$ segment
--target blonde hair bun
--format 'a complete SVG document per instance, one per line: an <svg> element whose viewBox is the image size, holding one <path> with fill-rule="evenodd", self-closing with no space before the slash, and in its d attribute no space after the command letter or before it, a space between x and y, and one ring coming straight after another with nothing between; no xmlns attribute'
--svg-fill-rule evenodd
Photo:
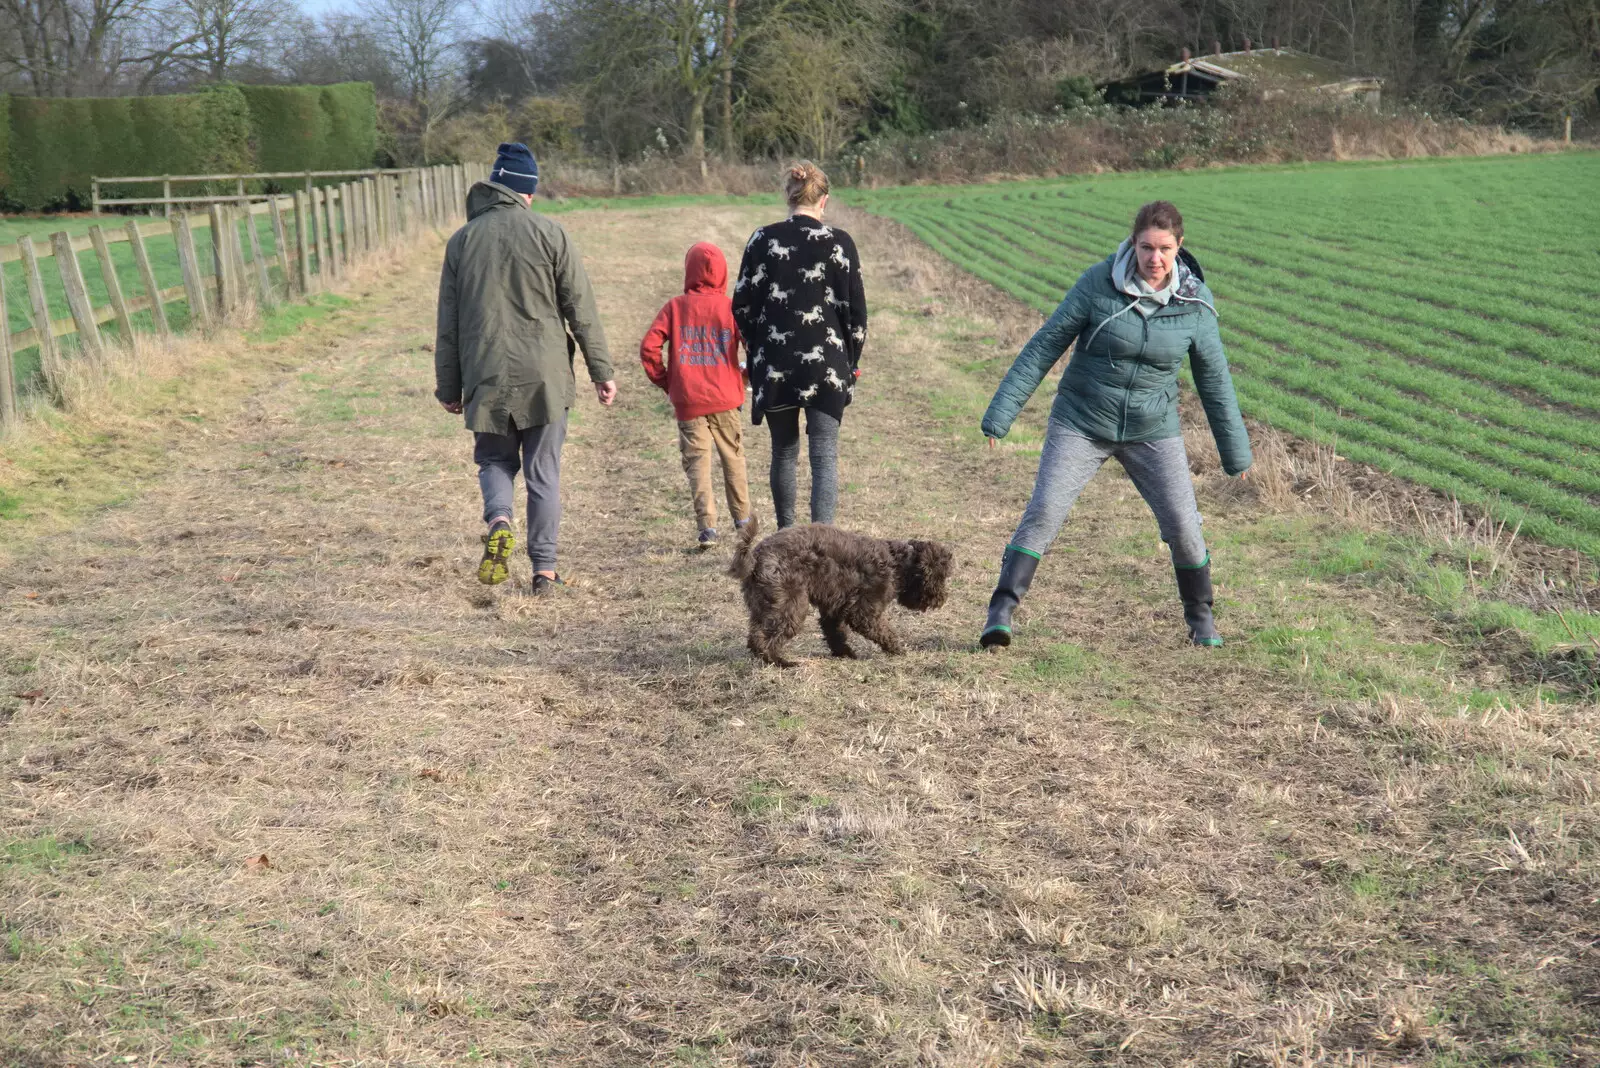
<svg viewBox="0 0 1600 1068"><path fill-rule="evenodd" d="M810 160L802 160L791 163L787 170L785 189L787 203L791 208L814 205L830 192L829 181L823 170Z"/></svg>

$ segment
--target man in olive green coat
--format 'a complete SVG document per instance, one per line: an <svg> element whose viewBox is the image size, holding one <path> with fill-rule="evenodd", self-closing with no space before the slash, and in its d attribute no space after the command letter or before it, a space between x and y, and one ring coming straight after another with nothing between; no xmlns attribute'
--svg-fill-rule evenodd
<svg viewBox="0 0 1600 1068"><path fill-rule="evenodd" d="M489 180L474 183L467 196L468 222L449 239L440 282L435 353L437 398L447 411L465 414L466 428L473 431L487 533L478 578L487 585L505 581L512 550L513 480L520 466L527 490L527 550L534 569L533 592L541 594L562 583L556 572L556 544L560 516L559 465L568 412L577 395L572 359L580 346L599 402L610 407L618 392L594 296L576 248L561 225L529 210L538 177L533 155L522 144L502 144Z"/></svg>

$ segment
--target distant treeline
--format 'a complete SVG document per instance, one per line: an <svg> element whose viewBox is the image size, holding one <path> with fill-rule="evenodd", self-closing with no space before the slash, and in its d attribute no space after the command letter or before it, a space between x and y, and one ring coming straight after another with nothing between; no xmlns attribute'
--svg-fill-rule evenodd
<svg viewBox="0 0 1600 1068"><path fill-rule="evenodd" d="M372 166L377 136L375 93L369 82L306 87L221 85L190 94L161 96L48 98L0 95L0 194L0 198L16 209L36 210L87 205L93 176L114 176L352 169Z"/></svg>
<svg viewBox="0 0 1600 1068"><path fill-rule="evenodd" d="M1581 126L1600 117L1600 0L1041 0L510 0L501 38L468 42L465 76L470 97L482 106L504 100L517 133L538 134L537 115L519 123L518 102L530 96L572 100L581 112L576 133L593 155L627 160L662 152L747 158L800 152L832 159L841 146L876 137L970 127L1022 115L1049 115L1099 103L1096 85L1175 62L1186 47L1196 54L1280 45L1332 60L1352 74L1384 78L1384 104L1551 134L1571 112Z"/></svg>
<svg viewBox="0 0 1600 1068"><path fill-rule="evenodd" d="M486 158L502 135L525 140L540 154L615 169L670 160L761 160L796 153L836 161L861 143L1058 115L1101 104L1096 86L1173 63L1186 47L1196 55L1277 44L1331 61L1354 75L1383 78L1383 105L1551 135L1570 113L1580 138L1600 132L1600 0L997 0L477 0L346 0L313 18L287 0L0 0L0 91L42 98L142 96L227 84L311 85L352 81L371 82L378 96L378 157L395 164Z"/></svg>

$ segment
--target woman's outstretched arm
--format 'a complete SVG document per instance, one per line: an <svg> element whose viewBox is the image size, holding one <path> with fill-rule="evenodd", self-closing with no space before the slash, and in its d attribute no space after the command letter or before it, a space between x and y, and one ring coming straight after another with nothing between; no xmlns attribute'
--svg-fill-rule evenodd
<svg viewBox="0 0 1600 1068"><path fill-rule="evenodd" d="M988 438L1004 438L1014 420L1050 369L1087 326L1089 299L1081 277L1048 320L1039 328L1022 349L999 386L982 419L982 431Z"/></svg>
<svg viewBox="0 0 1600 1068"><path fill-rule="evenodd" d="M1216 316L1208 310L1201 313L1202 324L1191 341L1189 354L1193 377L1226 474L1239 475L1251 466L1253 459L1247 431L1243 422L1221 340Z"/></svg>

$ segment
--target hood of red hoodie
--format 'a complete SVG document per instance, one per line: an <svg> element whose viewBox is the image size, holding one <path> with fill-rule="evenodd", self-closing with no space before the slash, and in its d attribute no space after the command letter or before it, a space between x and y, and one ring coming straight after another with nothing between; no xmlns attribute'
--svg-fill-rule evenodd
<svg viewBox="0 0 1600 1068"><path fill-rule="evenodd" d="M707 242L700 242L691 247L685 257L685 278L684 289L686 293L724 292L727 284L727 266L723 253L717 245Z"/></svg>

